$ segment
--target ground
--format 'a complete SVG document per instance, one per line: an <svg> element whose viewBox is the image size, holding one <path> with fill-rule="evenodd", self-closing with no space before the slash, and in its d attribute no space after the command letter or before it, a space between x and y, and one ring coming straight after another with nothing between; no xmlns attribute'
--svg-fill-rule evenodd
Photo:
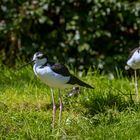
<svg viewBox="0 0 140 140"><path fill-rule="evenodd" d="M80 88L80 93L76 96L68 97L67 94L69 90L62 90L61 93L63 97L64 108L62 116L61 124L59 127L56 120L56 125L53 130L51 125L52 121L52 109L51 92L49 87L44 84L38 79L35 77L31 67L30 66L16 71L15 70L6 68L1 68L0 83L0 139L12 139L17 140L30 139L36 140L38 139L43 140L50 139L79 140L83 139L90 140L125 140L132 139L136 140L140 139L140 102L135 100L135 95L134 84L133 79L124 76L118 72L118 76L111 80L110 80L108 76L100 74L96 70L96 72L89 71L87 75L83 75L80 79L94 86L95 90L83 88ZM59 102L57 92L55 89L55 97L57 104L57 118L58 120L59 106Z"/></svg>

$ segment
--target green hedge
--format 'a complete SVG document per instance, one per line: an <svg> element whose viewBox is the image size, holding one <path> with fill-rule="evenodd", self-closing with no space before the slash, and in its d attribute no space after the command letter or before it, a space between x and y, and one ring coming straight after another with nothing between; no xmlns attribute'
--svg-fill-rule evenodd
<svg viewBox="0 0 140 140"><path fill-rule="evenodd" d="M139 29L140 19L140 2L131 0L127 1L121 0L53 0L32 0L28 1L24 0L16 1L18 0L1 0L0 13L0 53L2 62L7 65L12 66L14 65L16 59L31 59L32 55L37 51L42 51L46 52L51 59L58 59L62 62L73 65L79 69L83 68L87 69L90 67L102 69L106 71L113 69L116 67L124 68L125 62L128 56L128 52L139 44L139 39L140 33Z"/></svg>

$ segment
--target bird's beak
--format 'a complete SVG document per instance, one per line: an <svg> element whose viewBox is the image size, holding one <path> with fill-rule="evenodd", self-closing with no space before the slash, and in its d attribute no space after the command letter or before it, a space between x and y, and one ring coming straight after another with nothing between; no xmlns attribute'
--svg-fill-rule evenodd
<svg viewBox="0 0 140 140"><path fill-rule="evenodd" d="M33 60L23 65L16 69L19 70L24 67L28 65L33 63L35 61Z"/></svg>

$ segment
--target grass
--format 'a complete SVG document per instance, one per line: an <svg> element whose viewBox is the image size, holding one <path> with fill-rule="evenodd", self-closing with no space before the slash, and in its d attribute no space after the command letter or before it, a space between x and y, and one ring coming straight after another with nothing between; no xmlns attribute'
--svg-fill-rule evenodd
<svg viewBox="0 0 140 140"><path fill-rule="evenodd" d="M67 97L68 90L61 91L63 98L64 107L62 119L60 128L56 123L55 129L54 127L53 131L51 126L52 120L52 107L51 94L50 89L34 76L33 70L29 66L19 71L15 71L11 69L3 68L0 69L1 76L0 74L0 139L9 140L9 139L20 140L45 140L50 139L55 140L59 139L64 140L131 140L140 140L140 102L135 100L135 95L132 95L135 93L131 79L125 77L117 71L118 77L110 81L107 76L99 74L96 72L92 73L90 70L86 76L81 77L81 79L95 86L95 89L93 90L82 88L80 90L80 94L77 96ZM57 118L59 111L59 102L57 92L55 96L57 104Z"/></svg>

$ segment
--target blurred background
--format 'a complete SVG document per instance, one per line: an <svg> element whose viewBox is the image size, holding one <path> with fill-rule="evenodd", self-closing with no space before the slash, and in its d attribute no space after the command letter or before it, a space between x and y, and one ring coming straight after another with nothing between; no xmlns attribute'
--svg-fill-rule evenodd
<svg viewBox="0 0 140 140"><path fill-rule="evenodd" d="M42 51L46 53L51 60L58 61L68 65L72 66L78 70L98 69L104 73L116 70L116 68L124 70L124 67L126 63L129 52L134 48L139 46L140 28L140 0L71 0L29 0L31 1L23 0L1 0L0 3L0 59L1 63L9 67L14 67L17 61L23 61L23 62L31 60L33 54L37 51Z"/></svg>

